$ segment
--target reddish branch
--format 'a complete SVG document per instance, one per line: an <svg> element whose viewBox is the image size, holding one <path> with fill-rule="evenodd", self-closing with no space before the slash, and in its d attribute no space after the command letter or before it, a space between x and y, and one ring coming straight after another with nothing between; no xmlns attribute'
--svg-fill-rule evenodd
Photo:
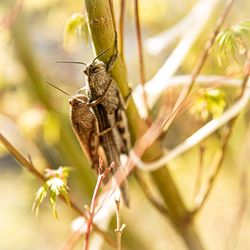
<svg viewBox="0 0 250 250"><path fill-rule="evenodd" d="M87 221L87 227L83 250L88 250L89 245L89 241L90 233L93 222L93 221L95 214L95 210L97 202L97 197L103 180L109 173L113 167L115 163L111 163L111 165L103 171L103 161L101 157L100 156L99 162L99 166L98 170L99 172L97 181L92 198L90 208L88 212L89 217Z"/></svg>
<svg viewBox="0 0 250 250"><path fill-rule="evenodd" d="M138 0L134 0L135 8L135 18L136 30L137 40L139 59L139 63L140 77L140 81L142 86L144 102L144 103L147 110L148 112L149 110L147 102L147 95L145 89L144 90L145 78L144 62L143 55L143 47L142 43L141 30L139 14L139 7Z"/></svg>

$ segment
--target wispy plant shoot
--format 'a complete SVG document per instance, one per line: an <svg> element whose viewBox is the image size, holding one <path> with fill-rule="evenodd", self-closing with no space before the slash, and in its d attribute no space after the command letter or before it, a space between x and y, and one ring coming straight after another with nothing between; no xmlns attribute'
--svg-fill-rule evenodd
<svg viewBox="0 0 250 250"><path fill-rule="evenodd" d="M221 65L223 60L228 59L226 60L233 58L239 63L243 62L250 44L250 20L246 20L225 29L218 34L217 39L217 45L219 50L218 57L218 61Z"/></svg>
<svg viewBox="0 0 250 250"><path fill-rule="evenodd" d="M36 214L37 217L38 215L41 204L47 196L48 194L51 208L55 217L58 218L58 214L56 208L56 201L58 196L62 196L70 207L70 203L68 195L68 191L69 189L67 185L67 180L69 175L69 171L72 170L68 167L60 167L56 170L46 169L45 174L48 179L38 190L35 195L35 198L33 204L32 209Z"/></svg>

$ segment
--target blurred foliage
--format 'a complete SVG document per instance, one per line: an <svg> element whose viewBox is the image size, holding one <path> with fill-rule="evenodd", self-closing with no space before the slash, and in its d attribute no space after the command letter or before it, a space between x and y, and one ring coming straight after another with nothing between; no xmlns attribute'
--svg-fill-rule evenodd
<svg viewBox="0 0 250 250"><path fill-rule="evenodd" d="M75 13L68 19L65 25L64 34L64 45L66 46L73 42L76 38L79 38L81 40L86 40L84 41L88 42L88 35L87 24L85 18L82 14Z"/></svg>
<svg viewBox="0 0 250 250"><path fill-rule="evenodd" d="M44 120L43 127L43 135L45 142L49 145L54 145L59 142L60 138L60 133L61 127L59 121L59 120L56 116L56 115L51 112L50 114L49 112Z"/></svg>
<svg viewBox="0 0 250 250"><path fill-rule="evenodd" d="M195 116L196 119L201 121L203 122L209 119L210 118L218 118L223 112L226 105L225 97L225 93L222 90L218 89L211 89L206 92L203 96L198 98L195 103L190 110L191 114Z"/></svg>
<svg viewBox="0 0 250 250"><path fill-rule="evenodd" d="M216 40L217 40L217 44L219 49L218 58L219 64L222 64L222 60L228 61L229 59L233 57L237 62L242 63L244 62L245 58L245 56L250 46L249 47L250 41L250 22L248 19L247 21L243 21L224 30L219 33Z"/></svg>

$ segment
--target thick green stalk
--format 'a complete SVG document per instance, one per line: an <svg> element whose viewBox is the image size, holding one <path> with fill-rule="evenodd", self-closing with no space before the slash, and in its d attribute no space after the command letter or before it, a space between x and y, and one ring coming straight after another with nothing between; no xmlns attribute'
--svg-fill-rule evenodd
<svg viewBox="0 0 250 250"><path fill-rule="evenodd" d="M185 206L178 190L172 178L168 169L164 166L158 170L151 173L153 179L168 209L170 218L185 242L188 248L194 250L199 250L204 249L198 236L193 223L187 220L189 212ZM112 48L114 45L114 38L115 32L110 9L109 0L85 0L85 4L87 13L87 20L89 29L92 39L94 45L95 53L98 54L102 52L108 48ZM147 130L147 126L144 121L140 118L136 107L132 99L130 99L127 111L129 125L133 143L137 139L141 137L143 133ZM124 98L129 95L129 90L126 72L124 65L120 57L112 71L112 75L115 79ZM147 151L143 156L144 160L152 161L160 157L162 153L161 149L160 142L156 141ZM103 61L106 62L110 58L112 51L105 54Z"/></svg>

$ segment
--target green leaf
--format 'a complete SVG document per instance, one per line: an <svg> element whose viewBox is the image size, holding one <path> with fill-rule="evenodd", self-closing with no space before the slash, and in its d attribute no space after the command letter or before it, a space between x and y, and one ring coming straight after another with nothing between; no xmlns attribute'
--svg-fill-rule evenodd
<svg viewBox="0 0 250 250"><path fill-rule="evenodd" d="M43 201L46 197L47 195L48 187L47 183L44 183L38 190L35 195L35 197L32 207L32 211L35 212L36 216L38 216L40 206Z"/></svg>
<svg viewBox="0 0 250 250"><path fill-rule="evenodd" d="M64 197L68 204L70 204L68 194L68 188L65 182L61 179L57 177L54 177L47 181L47 184L49 188L49 197L50 203L53 213L56 218L58 218L56 207L56 200L59 195L61 195Z"/></svg>
<svg viewBox="0 0 250 250"><path fill-rule="evenodd" d="M211 117L212 118L216 118L222 115L226 105L224 93L221 90L217 89L214 89L207 91L202 97L198 98L198 99L191 109L191 113L194 115L197 120L205 121Z"/></svg>
<svg viewBox="0 0 250 250"><path fill-rule="evenodd" d="M58 214L56 208L56 203L57 195L53 192L50 190L49 197L50 204L52 209L53 214L56 219L58 219Z"/></svg>
<svg viewBox="0 0 250 250"><path fill-rule="evenodd" d="M40 187L36 193L34 203L33 201L32 211L35 211L36 215L38 215L39 209L41 204L44 200L46 197L48 193L49 197L49 200L52 211L55 218L58 218L58 214L56 209L56 205L57 197L61 195L66 201L69 206L71 205L70 200L68 195L68 191L69 189L67 185L67 179L72 168L68 167L60 167L56 170L50 169L46 169L45 175L48 180Z"/></svg>
<svg viewBox="0 0 250 250"><path fill-rule="evenodd" d="M241 58L246 56L246 52L249 48L250 36L250 21L248 20L239 23L231 27L224 30L219 33L216 39L217 43L217 46L219 50L217 57L219 64L221 64L223 60L232 58L239 62L241 61Z"/></svg>
<svg viewBox="0 0 250 250"><path fill-rule="evenodd" d="M88 37L87 24L83 15L78 13L75 13L68 19L65 25L64 32L64 45L66 46L73 42L76 38L85 40L87 43Z"/></svg>

